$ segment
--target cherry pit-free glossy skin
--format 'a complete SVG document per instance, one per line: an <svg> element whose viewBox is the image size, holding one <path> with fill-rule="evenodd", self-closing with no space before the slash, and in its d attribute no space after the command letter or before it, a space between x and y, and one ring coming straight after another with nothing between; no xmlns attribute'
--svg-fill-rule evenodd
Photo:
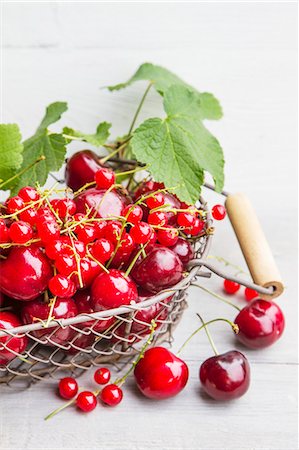
<svg viewBox="0 0 299 450"><path fill-rule="evenodd" d="M284 315L279 307L276 303L260 299L256 299L243 308L237 316L235 322L239 328L239 333L235 336L241 343L250 348L257 349L266 347L271 345L278 340L284 331L285 323Z"/></svg>
<svg viewBox="0 0 299 450"><path fill-rule="evenodd" d="M101 190L94 188L90 188L92 189L88 189L77 196L75 200L77 211L77 213L81 213L86 214L88 209L91 208L91 215L94 215L98 218L105 218L115 216L113 217L121 216L128 202L127 198L123 195L113 190L109 192L105 190Z"/></svg>
<svg viewBox="0 0 299 450"><path fill-rule="evenodd" d="M98 170L102 167L96 154L89 150L81 150L83 151L76 152L73 156L69 158L66 165L65 176L65 180L67 185L75 192L86 184L94 181L95 175Z"/></svg>
<svg viewBox="0 0 299 450"><path fill-rule="evenodd" d="M134 370L134 376L138 387L144 396L157 400L169 398L179 394L185 386L188 380L189 373L187 364L167 349L162 347L153 347L145 352L143 358L140 359Z"/></svg>
<svg viewBox="0 0 299 450"><path fill-rule="evenodd" d="M22 354L25 350L27 346L28 342L28 337L24 335L18 336L18 335L11 337L9 334L4 336L0 337L0 366L4 365L15 358L16 358L16 354ZM18 317L14 314L5 310L0 313L0 331L5 330L9 330L21 326L22 324ZM4 348L3 344L6 344L6 348Z"/></svg>
<svg viewBox="0 0 299 450"><path fill-rule="evenodd" d="M31 246L29 247L15 247L11 249L6 259L0 261L0 290L5 294L14 299L21 300L31 300L36 298L43 292L44 292L53 273L49 260L39 248L35 246Z"/></svg>
<svg viewBox="0 0 299 450"><path fill-rule="evenodd" d="M233 350L210 358L203 362L200 368L199 376L203 388L208 395L214 399L222 401L227 400L231 400L240 397L245 394L249 387L250 381L250 366L245 356L240 352Z"/></svg>

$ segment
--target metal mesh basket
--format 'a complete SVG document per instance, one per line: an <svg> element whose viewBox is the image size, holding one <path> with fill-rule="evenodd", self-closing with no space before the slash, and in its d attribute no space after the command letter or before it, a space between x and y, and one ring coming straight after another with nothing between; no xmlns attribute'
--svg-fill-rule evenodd
<svg viewBox="0 0 299 450"><path fill-rule="evenodd" d="M26 386L32 382L44 379L50 376L55 378L57 372L64 370L76 376L91 367L107 363L125 362L139 352L142 345L149 333L149 324L138 319L138 311L159 304L158 313L155 319L157 326L151 346L166 341L171 342L173 330L180 320L187 305L187 289L196 276L207 276L206 272L201 273L201 264L194 264L182 281L170 289L165 290L143 302L105 311L89 314L82 314L70 319L53 320L46 325L40 322L8 330L1 330L0 337L7 335L8 339L0 341L0 349L6 349L12 352L9 343L13 337L27 335L28 343L26 351L21 354L15 353L16 357L4 366L0 366L0 382L9 384L16 383ZM196 261L204 260L208 253L212 236L211 231L192 241L195 251ZM71 339L62 345L57 338L58 334L69 328L73 330ZM207 230L212 230L212 222L205 201L200 197L199 207L206 211ZM113 324L105 331L99 331L101 322L113 317ZM42 330L47 330L46 334L42 336L36 332Z"/></svg>

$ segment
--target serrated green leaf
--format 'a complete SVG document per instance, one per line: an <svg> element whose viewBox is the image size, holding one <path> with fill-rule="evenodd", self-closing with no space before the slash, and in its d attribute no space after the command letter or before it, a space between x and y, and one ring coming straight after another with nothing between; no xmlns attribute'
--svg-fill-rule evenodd
<svg viewBox="0 0 299 450"><path fill-rule="evenodd" d="M86 134L79 131L74 130L70 128L66 127L63 130L63 134L67 135L67 139L79 139L85 142L87 142L93 145L98 147L104 144L107 140L110 134L111 123L105 122L101 122L98 126L96 130L96 133L92 134Z"/></svg>
<svg viewBox="0 0 299 450"><path fill-rule="evenodd" d="M20 167L22 163L23 157L22 159L23 146L21 142L21 134L19 128L17 124L0 124L0 183L4 181L9 180L17 171ZM3 189L8 189L8 185L4 184Z"/></svg>
<svg viewBox="0 0 299 450"><path fill-rule="evenodd" d="M204 179L204 170L210 172L214 178L216 190L221 192L224 182L224 162L222 149L218 141L203 125L199 113L201 107L200 100L196 94L184 86L174 85L165 92L164 99L164 106L167 116L164 120L157 118L147 120L135 130L131 143L132 149L138 160L150 165L149 169L156 181L164 182L167 188L177 187L175 191L180 199L189 203L193 203L198 199Z"/></svg>
<svg viewBox="0 0 299 450"><path fill-rule="evenodd" d="M160 66L149 63L145 63L140 66L136 72L127 82L108 87L109 91L119 90L128 86L137 81L144 80L151 82L159 94L163 96L168 89L173 85L179 85L187 87L199 97L201 101L201 105L199 114L202 119L219 120L223 115L221 106L219 102L212 94L205 92L201 93L196 89L185 82L170 71Z"/></svg>
<svg viewBox="0 0 299 450"><path fill-rule="evenodd" d="M51 124L59 120L62 114L67 108L67 104L62 102L57 102L48 106L44 117L35 134L24 142L23 162L19 172L23 172L10 186L13 195L22 187L26 185L34 186L38 182L42 187L47 179L49 172L59 170L65 160L67 142L63 135L58 133L50 133L47 127Z"/></svg>

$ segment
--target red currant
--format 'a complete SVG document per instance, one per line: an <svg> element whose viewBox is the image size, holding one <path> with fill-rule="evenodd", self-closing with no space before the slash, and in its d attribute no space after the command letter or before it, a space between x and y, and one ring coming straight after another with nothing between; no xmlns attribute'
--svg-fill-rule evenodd
<svg viewBox="0 0 299 450"><path fill-rule="evenodd" d="M232 295L236 293L240 288L240 284L236 282L229 280L225 279L223 283L223 286L226 293Z"/></svg>
<svg viewBox="0 0 299 450"><path fill-rule="evenodd" d="M184 230L186 233L191 235L192 236L196 236L201 233L204 229L205 227L205 223L204 221L199 219L200 218L195 218L195 221L192 227L189 228Z"/></svg>
<svg viewBox="0 0 299 450"><path fill-rule="evenodd" d="M18 194L18 196L22 198L26 204L27 203L36 201L40 199L40 196L37 191L33 187L29 186L24 186L26 187L21 188Z"/></svg>
<svg viewBox="0 0 299 450"><path fill-rule="evenodd" d="M84 257L86 254L86 244L83 242L79 240L75 240L75 238L73 241L67 242L64 243L63 248L62 250L63 254L72 256L77 255L81 257Z"/></svg>
<svg viewBox="0 0 299 450"><path fill-rule="evenodd" d="M114 244L117 244L121 237L122 224L118 221L109 221L106 226L104 231L103 232L104 237L106 238Z"/></svg>
<svg viewBox="0 0 299 450"><path fill-rule="evenodd" d="M33 231L32 226L27 223L22 221L18 221L13 223L12 223L9 229L9 235L12 242L19 244L24 244L31 240L33 235Z"/></svg>
<svg viewBox="0 0 299 450"><path fill-rule="evenodd" d="M63 254L61 254L56 257L55 262L56 267L58 271L59 272L64 275L69 276L73 271L74 273L77 269L77 265L75 257Z"/></svg>
<svg viewBox="0 0 299 450"><path fill-rule="evenodd" d="M66 277L60 274L57 274L49 280L49 282L48 286L52 294L61 298L68 298L72 297L75 293L76 292L76 288L74 282Z"/></svg>
<svg viewBox="0 0 299 450"><path fill-rule="evenodd" d="M152 225L157 225L164 226L166 223L167 225L168 218L167 213L166 213L162 211L157 211L150 213L148 216L148 223Z"/></svg>
<svg viewBox="0 0 299 450"><path fill-rule="evenodd" d="M0 243L7 243L9 240L9 230L6 225L3 219L0 219Z"/></svg>
<svg viewBox="0 0 299 450"><path fill-rule="evenodd" d="M106 221L101 219L100 221L94 222L94 226L96 231L96 237L97 239L103 237L104 237L105 229L107 225L107 223Z"/></svg>
<svg viewBox="0 0 299 450"><path fill-rule="evenodd" d="M245 287L244 295L246 300L249 301L250 301L258 297L258 292L254 290L247 287L246 289Z"/></svg>
<svg viewBox="0 0 299 450"><path fill-rule="evenodd" d="M130 231L130 234L133 239L134 242L138 244L145 244L150 238L153 231L151 226L147 223L141 221L132 227Z"/></svg>
<svg viewBox="0 0 299 450"><path fill-rule="evenodd" d="M58 256L62 254L62 251L65 255L65 248L66 242L65 238L59 238L48 243L45 248L45 252L48 257L49 258L55 260Z"/></svg>
<svg viewBox="0 0 299 450"><path fill-rule="evenodd" d="M35 225L37 217L37 212L35 209L31 208L27 208L27 209L21 212L20 215L20 219L23 221L28 223L33 226Z"/></svg>
<svg viewBox="0 0 299 450"><path fill-rule="evenodd" d="M125 217L127 217L127 221L133 224L135 224L141 221L143 215L143 211L141 207L139 205L135 205L129 204L131 205L126 206L124 210L123 215Z"/></svg>
<svg viewBox="0 0 299 450"><path fill-rule="evenodd" d="M75 214L76 210L76 205L74 201L70 199L64 198L62 199L55 199L51 201L52 206L58 215L60 219L64 219L68 216L72 216Z"/></svg>
<svg viewBox="0 0 299 450"><path fill-rule="evenodd" d="M103 385L109 382L111 377L111 373L109 369L104 367L96 370L94 374L94 379L97 384Z"/></svg>
<svg viewBox="0 0 299 450"><path fill-rule="evenodd" d="M58 238L60 234L60 229L56 221L52 220L45 220L43 221L39 221L37 224L37 229L38 235L40 238L44 243L48 243L52 241L53 240Z"/></svg>
<svg viewBox="0 0 299 450"><path fill-rule="evenodd" d="M166 246L166 247L175 245L178 239L178 231L175 227L168 226L168 228L166 229L159 229L157 232L157 238L160 244Z"/></svg>
<svg viewBox="0 0 299 450"><path fill-rule="evenodd" d="M94 241L96 238L96 230L94 226L89 224L85 224L84 227L80 226L79 225L76 229L76 232L78 239L85 243L89 243Z"/></svg>
<svg viewBox="0 0 299 450"><path fill-rule="evenodd" d="M109 189L115 182L116 177L114 172L111 170L104 168L100 168L95 174L95 181L98 189Z"/></svg>
<svg viewBox="0 0 299 450"><path fill-rule="evenodd" d="M24 208L25 204L22 198L18 196L13 197L9 198L6 204L7 210L8 213L11 214L17 213L18 211Z"/></svg>
<svg viewBox="0 0 299 450"><path fill-rule="evenodd" d="M179 212L177 216L177 224L182 227L187 228L193 227L195 223L196 217L194 214L187 212Z"/></svg>
<svg viewBox="0 0 299 450"><path fill-rule="evenodd" d="M99 262L104 263L109 260L114 250L114 246L108 239L104 238L99 238L101 239L96 240L90 249L92 256L99 261Z"/></svg>
<svg viewBox="0 0 299 450"><path fill-rule="evenodd" d="M217 204L219 205L214 205L212 209L212 215L215 220L223 220L225 218L226 214L226 210L224 206Z"/></svg>
<svg viewBox="0 0 299 450"><path fill-rule="evenodd" d="M109 384L103 388L100 394L100 399L101 399L103 403L112 407L118 405L121 401L123 397L123 392L121 388L114 384Z"/></svg>
<svg viewBox="0 0 299 450"><path fill-rule="evenodd" d="M78 386L77 381L73 378L69 377L65 377L60 380L58 385L59 393L61 397L68 400L71 399L76 396L76 395L78 391Z"/></svg>
<svg viewBox="0 0 299 450"><path fill-rule="evenodd" d="M150 210L161 206L164 205L165 202L164 197L162 193L156 193L146 199L146 204Z"/></svg>
<svg viewBox="0 0 299 450"><path fill-rule="evenodd" d="M76 400L76 404L78 408L82 410L84 412L90 412L96 408L97 404L97 400L95 396L92 392L86 391L82 391L78 396Z"/></svg>

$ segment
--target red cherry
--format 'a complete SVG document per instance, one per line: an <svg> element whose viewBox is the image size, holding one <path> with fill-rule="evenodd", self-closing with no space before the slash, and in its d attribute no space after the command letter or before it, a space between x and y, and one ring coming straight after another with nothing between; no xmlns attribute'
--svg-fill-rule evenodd
<svg viewBox="0 0 299 450"><path fill-rule="evenodd" d="M94 181L95 174L101 167L99 159L95 153L89 150L83 150L76 153L67 161L65 175L66 184L75 192L86 184Z"/></svg>
<svg viewBox="0 0 299 450"><path fill-rule="evenodd" d="M159 229L157 233L157 238L160 244L165 246L168 247L175 245L178 239L178 230L172 226L168 226L167 229Z"/></svg>
<svg viewBox="0 0 299 450"><path fill-rule="evenodd" d="M103 385L109 382L111 377L111 373L109 369L104 367L97 369L94 374L94 379L97 384Z"/></svg>
<svg viewBox="0 0 299 450"><path fill-rule="evenodd" d="M26 335L15 335L12 337L10 334L0 337L0 366L6 364L18 356L17 354L22 354L25 350L28 343L28 339ZM16 315L10 312L0 312L0 330L9 330L21 326L22 324ZM5 348L3 344L7 344Z"/></svg>
<svg viewBox="0 0 299 450"><path fill-rule="evenodd" d="M245 356L241 353L237 351L230 351L213 357L212 357L203 362L201 366L199 375L202 386L208 395L216 400L229 400L240 397L245 394L249 387L250 381L250 366Z"/></svg>
<svg viewBox="0 0 299 450"><path fill-rule="evenodd" d="M202 232L204 230L206 223L202 220L198 218L196 218L194 223L192 227L184 229L185 233L189 234L192 236L196 236Z"/></svg>
<svg viewBox="0 0 299 450"><path fill-rule="evenodd" d="M164 197L162 193L156 193L146 199L146 203L149 209L151 210L164 205L165 201L164 202Z"/></svg>
<svg viewBox="0 0 299 450"><path fill-rule="evenodd" d="M99 311L105 309L116 308L122 305L127 305L138 297L137 289L135 284L128 275L127 277L123 272L113 269L108 273L102 273L96 277L91 287L92 305L94 311Z"/></svg>
<svg viewBox="0 0 299 450"><path fill-rule="evenodd" d="M245 288L244 293L245 299L248 301L250 301L258 297L258 292L254 290L249 288Z"/></svg>
<svg viewBox="0 0 299 450"><path fill-rule="evenodd" d="M69 377L64 377L66 378L62 378L59 382L58 388L60 396L64 399L69 400L73 398L77 395L78 389L78 385L77 381L73 378Z"/></svg>
<svg viewBox="0 0 299 450"><path fill-rule="evenodd" d="M25 204L22 198L18 196L13 197L9 198L6 204L8 214L12 214L17 213L17 212L25 207Z"/></svg>
<svg viewBox="0 0 299 450"><path fill-rule="evenodd" d="M37 225L37 229L38 235L42 241L42 242L47 243L48 243L56 239L60 236L60 229L56 221L52 220L46 220L42 221L38 221Z"/></svg>
<svg viewBox="0 0 299 450"><path fill-rule="evenodd" d="M91 305L91 295L89 290L85 289L77 292L74 297L74 300L78 309L78 314L83 314L85 313L90 314L94 312L94 311ZM113 323L117 320L113 317L108 318L95 320L88 320L78 324L78 327L81 328L92 327L95 332L101 332L111 327Z"/></svg>
<svg viewBox="0 0 299 450"><path fill-rule="evenodd" d="M108 189L115 184L116 177L114 172L112 170L104 168L100 168L95 174L95 181L98 189Z"/></svg>
<svg viewBox="0 0 299 450"><path fill-rule="evenodd" d="M232 295L236 293L240 288L240 284L236 282L229 280L225 279L223 283L223 287L226 293L230 295Z"/></svg>
<svg viewBox="0 0 299 450"><path fill-rule="evenodd" d="M132 227L130 231L130 234L133 239L134 242L140 244L145 244L149 239L153 231L151 226L145 222L141 221Z"/></svg>
<svg viewBox="0 0 299 450"><path fill-rule="evenodd" d="M176 253L184 265L185 265L191 260L194 258L194 250L189 242L185 239L181 237L179 237L175 245L171 246L170 249L175 253Z"/></svg>
<svg viewBox="0 0 299 450"><path fill-rule="evenodd" d="M0 219L0 243L8 243L9 241L9 230L5 223L3 219Z"/></svg>
<svg viewBox="0 0 299 450"><path fill-rule="evenodd" d="M27 208L27 209L22 212L21 212L19 216L21 220L28 223L32 226L36 225L37 215L38 217L37 212L34 208Z"/></svg>
<svg viewBox="0 0 299 450"><path fill-rule="evenodd" d="M132 278L141 286L151 292L155 293L172 286L179 282L183 276L183 268L182 263L178 256L171 250L165 247L156 247L139 263L135 265L131 273Z"/></svg>
<svg viewBox="0 0 299 450"><path fill-rule="evenodd" d="M33 187L29 186L24 186L26 187L21 188L19 192L18 191L18 196L22 198L25 203L33 202L39 200L40 198L40 196L37 191Z"/></svg>
<svg viewBox="0 0 299 450"><path fill-rule="evenodd" d="M99 218L118 217L123 215L123 211L127 203L127 200L125 196L115 191L108 192L105 190L100 190L93 188L85 191L80 194L76 197L75 202L77 207L77 211L80 213L86 214L89 209L91 209L90 216L94 215Z"/></svg>
<svg viewBox="0 0 299 450"><path fill-rule="evenodd" d="M23 322L26 324L36 323L37 319L40 319L46 321L50 314L56 319L63 319L75 317L78 312L77 308L73 300L69 298L64 299L57 296L52 313L50 303L46 303L41 299L36 299L28 303L22 308L21 315ZM44 344L55 347L57 344L64 345L75 336L75 331L69 326L64 328L60 327L45 328L31 332L34 336L40 339L46 337Z"/></svg>
<svg viewBox="0 0 299 450"><path fill-rule="evenodd" d="M76 263L76 272L80 272L83 285L81 287L80 282L79 273L74 273L71 278L74 282L78 289L79 288L85 288L90 286L96 277L102 270L102 268L94 261L85 257L86 258L81 258L79 261L79 271Z"/></svg>
<svg viewBox="0 0 299 450"><path fill-rule="evenodd" d="M131 333L135 333L142 336L150 333L150 329L151 321L154 320L156 321L157 328L159 328L167 317L168 311L166 307L159 303L154 304L149 307L138 310L134 316L134 319L131 328ZM136 304L142 302L148 299L153 295L149 292L139 287L138 294L138 298ZM168 298L164 299L162 303L166 304L170 302L173 296L171 294Z"/></svg>
<svg viewBox="0 0 299 450"><path fill-rule="evenodd" d="M12 223L9 229L9 235L12 242L20 244L24 244L31 240L33 235L33 230L31 226L27 223L22 221L18 221Z"/></svg>
<svg viewBox="0 0 299 450"><path fill-rule="evenodd" d="M62 275L58 274L51 278L48 285L51 292L54 296L57 296L63 298L69 298L73 296L76 291L76 289L75 285L73 281Z"/></svg>
<svg viewBox="0 0 299 450"><path fill-rule="evenodd" d="M11 249L6 260L0 260L0 290L9 297L19 300L31 300L37 297L47 288L49 280L52 276L52 268L48 259L42 252L40 249L35 246L31 246L27 247L16 247Z"/></svg>
<svg viewBox="0 0 299 450"><path fill-rule="evenodd" d="M155 191L160 189L164 189L165 187L163 183L161 183L155 182L151 180L141 183L141 184L135 192L134 195L134 199L136 200L140 198L143 195L152 191Z"/></svg>
<svg viewBox="0 0 299 450"><path fill-rule="evenodd" d="M148 215L148 223L152 225L161 226L163 226L167 224L168 218L167 213L166 213L162 211L154 211Z"/></svg>
<svg viewBox="0 0 299 450"><path fill-rule="evenodd" d="M109 260L114 250L114 246L109 240L104 238L99 238L101 239L96 240L90 248L90 252L95 259L96 259L103 264Z"/></svg>
<svg viewBox="0 0 299 450"><path fill-rule="evenodd" d="M74 201L70 199L66 198L62 198L64 199L55 199L51 201L52 206L54 210L58 215L60 219L64 220L66 217L75 215L76 209L76 205Z"/></svg>
<svg viewBox="0 0 299 450"><path fill-rule="evenodd" d="M239 332L236 336L238 340L248 347L254 349L268 347L278 340L284 331L285 321L283 313L277 304L261 299L253 300L253 301L242 309L235 319L235 323L239 326Z"/></svg>
<svg viewBox="0 0 299 450"><path fill-rule="evenodd" d="M96 408L97 404L97 400L95 396L92 392L86 391L80 392L76 400L76 406L81 410L84 412L90 412Z"/></svg>
<svg viewBox="0 0 299 450"><path fill-rule="evenodd" d="M102 402L109 406L113 407L117 405L121 402L123 397L123 393L122 389L115 384L109 384L103 388L100 394L100 398Z"/></svg>
<svg viewBox="0 0 299 450"><path fill-rule="evenodd" d="M215 220L223 220L225 218L226 214L226 210L224 206L222 205L214 205L212 209L212 215Z"/></svg>
<svg viewBox="0 0 299 450"><path fill-rule="evenodd" d="M193 227L195 223L196 218L195 214L190 213L186 212L179 212L177 216L177 224L182 227L187 228Z"/></svg>
<svg viewBox="0 0 299 450"><path fill-rule="evenodd" d="M139 205L135 205L129 204L130 205L126 206L123 213L124 217L127 217L127 222L130 222L131 224L135 224L141 221L143 215L143 211L141 207Z"/></svg>
<svg viewBox="0 0 299 450"><path fill-rule="evenodd" d="M155 347L146 351L143 358L139 361L134 370L134 374L137 385L141 392L147 397L153 399L165 399L176 395L183 390L188 380L189 373L187 364L167 349L162 347Z"/></svg>

